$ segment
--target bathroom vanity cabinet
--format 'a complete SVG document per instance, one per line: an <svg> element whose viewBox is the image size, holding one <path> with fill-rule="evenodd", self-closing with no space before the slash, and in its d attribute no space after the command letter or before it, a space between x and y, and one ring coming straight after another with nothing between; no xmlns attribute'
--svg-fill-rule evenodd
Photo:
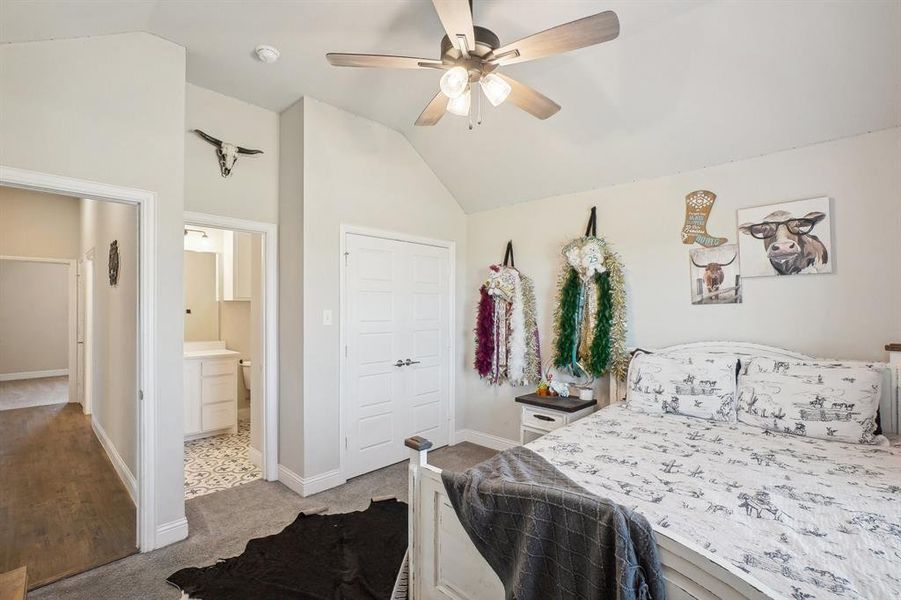
<svg viewBox="0 0 901 600"><path fill-rule="evenodd" d="M184 360L184 430L186 439L196 439L216 434L237 431L237 373L239 353L224 349L185 350Z"/></svg>

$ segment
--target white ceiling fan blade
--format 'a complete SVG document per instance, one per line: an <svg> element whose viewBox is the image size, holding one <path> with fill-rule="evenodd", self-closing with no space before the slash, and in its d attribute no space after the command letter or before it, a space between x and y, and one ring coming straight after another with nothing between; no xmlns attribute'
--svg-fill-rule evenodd
<svg viewBox="0 0 901 600"><path fill-rule="evenodd" d="M548 98L530 87L518 81L500 73L495 72L496 75L504 80L511 86L511 91L507 99L519 108L540 119L544 120L557 113L562 108L558 104Z"/></svg>
<svg viewBox="0 0 901 600"><path fill-rule="evenodd" d="M326 57L329 63L334 66L351 67L416 69L421 68L444 68L443 63L438 60L423 58L387 55L338 53L328 53Z"/></svg>
<svg viewBox="0 0 901 600"><path fill-rule="evenodd" d="M422 112L414 124L417 126L433 126L442 118L446 111L448 101L448 97L439 91Z"/></svg>
<svg viewBox="0 0 901 600"><path fill-rule="evenodd" d="M496 49L487 57L487 61L502 65L508 65L563 53L608 41L618 37L620 29L618 17L613 11L607 11L560 25L532 35Z"/></svg>
<svg viewBox="0 0 901 600"><path fill-rule="evenodd" d="M459 49L461 36L465 41L467 53L475 50L475 39L471 8L469 0L433 0L434 7L452 45Z"/></svg>

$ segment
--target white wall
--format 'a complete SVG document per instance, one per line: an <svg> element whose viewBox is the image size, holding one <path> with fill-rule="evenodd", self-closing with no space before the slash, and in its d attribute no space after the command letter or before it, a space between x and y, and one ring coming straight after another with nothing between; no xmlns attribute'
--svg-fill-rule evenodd
<svg viewBox="0 0 901 600"><path fill-rule="evenodd" d="M98 422L133 476L137 473L138 407L138 337L138 228L137 207L130 205L90 200L81 200L82 232L81 236L82 254L94 249L93 282L85 282L93 288L92 402L92 418ZM115 240L119 251L119 278L116 286L110 286L108 271L110 243Z"/></svg>
<svg viewBox="0 0 901 600"><path fill-rule="evenodd" d="M156 313L156 393L157 401L156 524L175 523L184 516L183 467L182 352L183 306L182 281L185 118L185 49L149 34L133 33L109 36L1 45L0 53L0 164L38 171L150 190L156 194L158 223L156 247L147 250L155 253L157 268L157 295L153 304Z"/></svg>
<svg viewBox="0 0 901 600"><path fill-rule="evenodd" d="M79 200L71 197L36 192L0 186L0 256L12 256L38 258L77 259L80 251L80 215ZM31 329L21 329L26 320L15 316L25 314L10 304L4 307L10 319L7 325L0 325L1 344L15 349L15 355L2 356L4 365L0 372L21 372L29 370L66 369L75 370L74 340L69 340L69 335L74 327L74 296L66 311L66 318L61 321L47 318L52 307L65 306L70 293L68 279L61 296L39 298L36 303L29 300L27 305L40 317L40 329L45 335L24 334ZM67 360L62 361L62 366L50 367L45 365L59 363L60 348L66 348ZM75 376L70 379L70 398L75 396ZM68 272L66 265L56 265L56 271ZM6 297L1 303L7 304L15 299L5 293ZM55 270L33 266L38 271ZM19 300L24 300L25 296L17 295ZM15 334L12 329L19 331L22 335ZM53 349L48 348L47 344L54 344ZM44 288L51 283L47 279Z"/></svg>
<svg viewBox="0 0 901 600"><path fill-rule="evenodd" d="M12 260L0 260L0 375L69 369L69 264Z"/></svg>
<svg viewBox="0 0 901 600"><path fill-rule="evenodd" d="M651 348L684 342L719 339L758 342L826 357L886 360L883 344L901 340L901 132L893 129L662 178L530 202L469 215L465 330L473 330L478 288L489 265L502 259L505 241L513 239L517 267L535 280L542 358L549 361L553 339L552 313L563 244L583 233L591 205L598 208L598 234L607 238L621 255L626 268L629 297L629 344ZM681 243L679 234L684 221L684 195L696 189L710 189L718 195L708 225L708 232L736 240L736 208L829 195L833 200L834 274L744 279L743 305L693 306L690 302L688 246ZM523 390L487 386L472 370L473 336L468 334L466 367L467 395L465 426L513 440L518 437L518 411L512 398Z"/></svg>
<svg viewBox="0 0 901 600"><path fill-rule="evenodd" d="M279 119L278 114L189 83L186 87L185 130L185 210L273 223L278 223L278 215ZM248 148L264 150L261 155L241 155L228 178L222 178L214 147L194 133L192 129L200 129L216 138Z"/></svg>
<svg viewBox="0 0 901 600"><path fill-rule="evenodd" d="M219 276L218 272L219 266L217 254L209 252L184 251L184 339L187 342L220 340L220 305L218 292Z"/></svg>
<svg viewBox="0 0 901 600"><path fill-rule="evenodd" d="M79 200L75 198L0 186L0 255L25 257L78 259L80 245L80 217Z"/></svg>
<svg viewBox="0 0 901 600"><path fill-rule="evenodd" d="M279 123L280 162L279 171L279 364L279 464L300 475L304 469L303 407L303 357L304 339L303 316L304 299L303 295L304 253L303 235L304 159L304 101L300 100L280 114Z"/></svg>
<svg viewBox="0 0 901 600"><path fill-rule="evenodd" d="M240 352L240 359L251 359L251 301L221 301L220 306L220 330L219 339L225 342L228 349ZM248 400L243 378L243 372L239 367L237 379L238 390L237 395L239 409L246 409L248 405Z"/></svg>
<svg viewBox="0 0 901 600"><path fill-rule="evenodd" d="M303 178L303 372L303 410L304 478L321 474L339 468L339 405L338 401L339 365L339 297L340 225L344 223L457 242L458 297L462 299L466 248L466 220L462 209L404 137L396 131L307 97L303 102L304 171ZM462 303L457 304L458 365L462 364L467 319L463 317ZM333 326L322 325L322 312L331 309L336 318ZM463 384L458 382L458 394L462 396Z"/></svg>

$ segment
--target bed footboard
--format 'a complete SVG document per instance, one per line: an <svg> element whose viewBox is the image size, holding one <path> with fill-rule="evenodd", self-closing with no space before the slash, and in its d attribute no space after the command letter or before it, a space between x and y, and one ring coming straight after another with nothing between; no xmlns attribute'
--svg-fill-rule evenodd
<svg viewBox="0 0 901 600"><path fill-rule="evenodd" d="M409 600L502 600L504 596L503 586L497 576L481 556L464 530L445 492L440 469L428 464L427 454L432 444L424 438L414 437L406 440L405 444L410 450L409 477ZM657 539L669 600L697 599L704 600L757 600L776 598L775 594L721 566L702 554L658 532Z"/></svg>

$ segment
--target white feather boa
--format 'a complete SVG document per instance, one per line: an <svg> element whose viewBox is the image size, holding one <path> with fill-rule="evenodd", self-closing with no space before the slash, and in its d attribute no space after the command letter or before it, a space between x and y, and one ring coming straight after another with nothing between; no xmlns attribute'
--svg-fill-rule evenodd
<svg viewBox="0 0 901 600"><path fill-rule="evenodd" d="M535 308L534 289L530 280L512 267L497 265L492 267L485 287L493 305L494 319L494 329L492 333L494 350L490 374L482 374L493 384L498 384L506 380L507 383L518 386L536 383L540 380L540 355Z"/></svg>
<svg viewBox="0 0 901 600"><path fill-rule="evenodd" d="M510 334L508 352L509 357L508 372L508 380L513 385L521 385L525 383L524 379L526 367L527 338L525 313L523 297L523 288L521 278L516 276L510 318Z"/></svg>

